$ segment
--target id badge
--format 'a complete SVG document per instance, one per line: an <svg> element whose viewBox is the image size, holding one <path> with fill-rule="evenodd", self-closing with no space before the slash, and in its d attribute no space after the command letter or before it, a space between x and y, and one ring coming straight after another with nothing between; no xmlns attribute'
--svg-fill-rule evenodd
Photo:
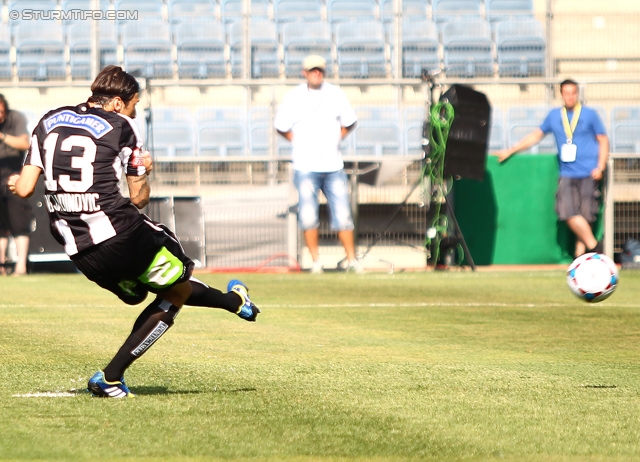
<svg viewBox="0 0 640 462"><path fill-rule="evenodd" d="M562 145L560 158L562 162L575 162L577 155L577 147L575 144L571 144L567 143Z"/></svg>

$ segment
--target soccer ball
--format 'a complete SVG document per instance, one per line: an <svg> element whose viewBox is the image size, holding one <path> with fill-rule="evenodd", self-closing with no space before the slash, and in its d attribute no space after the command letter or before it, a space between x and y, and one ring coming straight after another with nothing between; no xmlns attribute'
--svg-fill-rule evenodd
<svg viewBox="0 0 640 462"><path fill-rule="evenodd" d="M572 292L578 297L587 302L594 303L599 302L607 298L613 293L617 286L618 280L618 269L612 260L604 254L596 253L587 253L575 259L570 265L567 271L567 282Z"/></svg>

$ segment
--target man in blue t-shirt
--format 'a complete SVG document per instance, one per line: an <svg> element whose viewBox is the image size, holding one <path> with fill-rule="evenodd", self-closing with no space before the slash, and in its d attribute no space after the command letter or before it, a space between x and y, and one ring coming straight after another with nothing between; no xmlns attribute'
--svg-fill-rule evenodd
<svg viewBox="0 0 640 462"><path fill-rule="evenodd" d="M576 237L575 257L587 252L603 252L602 243L597 241L593 233L591 224L595 221L599 203L600 192L597 184L603 178L609 154L609 143L605 128L596 111L579 103L578 84L572 80L565 80L559 85L564 106L550 111L540 127L530 133L512 147L496 153L499 161L503 162L511 156L540 142L546 134L553 133L558 147L558 156L560 175L556 197L556 212L561 221L565 221Z"/></svg>

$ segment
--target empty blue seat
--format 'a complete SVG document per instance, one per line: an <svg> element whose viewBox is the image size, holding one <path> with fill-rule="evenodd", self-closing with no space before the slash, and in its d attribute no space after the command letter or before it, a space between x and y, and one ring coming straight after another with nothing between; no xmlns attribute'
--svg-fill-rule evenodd
<svg viewBox="0 0 640 462"><path fill-rule="evenodd" d="M69 49L71 77L75 79L91 79L91 51L92 41L91 37L92 31L91 22L87 21L76 21L68 25L67 32L67 38ZM97 21L99 36L98 42L100 57L99 67L100 69L109 64L118 64L117 57L117 37L115 24L111 21Z"/></svg>
<svg viewBox="0 0 640 462"><path fill-rule="evenodd" d="M611 112L611 151L617 153L640 153L640 106L621 106L619 107L614 107Z"/></svg>
<svg viewBox="0 0 640 462"><path fill-rule="evenodd" d="M217 121L229 121L238 122L244 124L246 120L246 116L245 112L242 108L235 106L204 106L199 108L196 114L196 123L200 125Z"/></svg>
<svg viewBox="0 0 640 462"><path fill-rule="evenodd" d="M266 156L271 155L272 149L272 143L275 142L276 156L283 157L291 157L291 143L283 137L278 134L273 126L273 115L270 107L253 107L250 112L249 117L249 145L251 156Z"/></svg>
<svg viewBox="0 0 640 462"><path fill-rule="evenodd" d="M489 24L483 19L468 19L448 22L443 25L444 69L448 77L454 76L471 78L483 76L492 76L494 63L493 59L491 31Z"/></svg>
<svg viewBox="0 0 640 462"><path fill-rule="evenodd" d="M92 0L64 0L61 8L65 15L63 16L65 24L69 24L77 22L86 22L87 17L92 18L86 11L93 10L93 4ZM98 8L100 11L105 12L109 9L110 4L110 0L100 0L98 4ZM106 20L101 22L107 22Z"/></svg>
<svg viewBox="0 0 640 462"><path fill-rule="evenodd" d="M250 37L251 43L251 60L250 69L252 78L277 77L280 71L280 63L278 51L279 47L279 43L274 21L251 21ZM229 39L231 52L231 67L233 76L238 77L242 76L243 58L242 42L243 43L242 23L232 23L230 27Z"/></svg>
<svg viewBox="0 0 640 462"><path fill-rule="evenodd" d="M432 71L440 68L440 62L438 53L439 47L438 32L435 23L426 19L424 20L403 21L402 28L402 76L408 78L419 78L422 74L423 69Z"/></svg>
<svg viewBox="0 0 640 462"><path fill-rule="evenodd" d="M320 19L322 14L323 5L320 0L274 0L274 19L279 23L303 20L303 21L316 20Z"/></svg>
<svg viewBox="0 0 640 462"><path fill-rule="evenodd" d="M154 156L159 157L191 157L196 155L193 139L193 126L191 123L178 121L174 122L167 122L155 121L152 126L153 128L153 148Z"/></svg>
<svg viewBox="0 0 640 462"><path fill-rule="evenodd" d="M485 0L485 13L487 18L491 21L500 21L508 19L512 17L533 16L533 0Z"/></svg>
<svg viewBox="0 0 640 462"><path fill-rule="evenodd" d="M509 109L507 117L508 131L507 135L509 146L512 146L541 125L551 108L547 106L524 106L522 107L514 107ZM547 134L539 144L523 152L530 153L557 153L557 146L553 134Z"/></svg>
<svg viewBox="0 0 640 462"><path fill-rule="evenodd" d="M17 13L17 16L10 15L9 19L12 24L17 24L24 20L31 22L35 20L40 20L44 18L34 18L33 14L29 11L25 14L25 10L37 11L42 11L46 12L58 10L57 1L53 0L19 0L17 1L9 2L7 11ZM47 12L42 14L48 14Z"/></svg>
<svg viewBox="0 0 640 462"><path fill-rule="evenodd" d="M34 21L22 21L16 25L16 33L15 37L17 73L20 79L46 80L51 79L60 79L66 76L65 44L62 25L55 21Z"/></svg>
<svg viewBox="0 0 640 462"><path fill-rule="evenodd" d="M143 18L137 21L128 21L123 26L122 38L124 54L124 63L128 71L141 71L143 76L149 78L171 78L173 74L172 44L170 30L168 23L155 20L147 20Z"/></svg>
<svg viewBox="0 0 640 462"><path fill-rule="evenodd" d="M0 30L0 79L10 79L12 75L12 66L10 53L11 51L11 36L9 28L3 26Z"/></svg>
<svg viewBox="0 0 640 462"><path fill-rule="evenodd" d="M421 157L423 154L423 148L422 144L425 115L425 106L406 108L403 112L403 127L405 151L409 156L416 157Z"/></svg>
<svg viewBox="0 0 640 462"><path fill-rule="evenodd" d="M331 57L332 45L332 37L329 23L317 21L319 22L294 22L285 24L283 28L282 36L284 52L284 59L285 75L288 77L300 77L302 69L302 63L305 57L312 54L324 56L327 61L326 75L330 77L333 73L333 62Z"/></svg>
<svg viewBox="0 0 640 462"><path fill-rule="evenodd" d="M198 155L202 157L214 157L243 156L247 155L247 141L246 126L240 122L224 121L216 121L200 125L198 129Z"/></svg>
<svg viewBox="0 0 640 462"><path fill-rule="evenodd" d="M222 20L225 22L234 22L242 20L242 6L243 0L221 0L220 8ZM251 10L250 15L251 19L264 20L268 19L270 5L269 0L251 0L250 6Z"/></svg>
<svg viewBox="0 0 640 462"><path fill-rule="evenodd" d="M170 21L174 23L179 22L202 19L205 20L213 19L215 17L217 5L214 0L170 0L168 7Z"/></svg>
<svg viewBox="0 0 640 462"><path fill-rule="evenodd" d="M507 148L507 140L503 112L498 108L492 108L491 113L491 124L489 136L488 151L493 152Z"/></svg>
<svg viewBox="0 0 640 462"><path fill-rule="evenodd" d="M359 21L371 21L377 19L377 5L375 0L327 0L327 15L330 22L333 23L343 22L356 20Z"/></svg>
<svg viewBox="0 0 640 462"><path fill-rule="evenodd" d="M480 17L481 11L481 5L480 0L432 0L432 16L435 21L438 22L453 20L457 17L463 16Z"/></svg>
<svg viewBox="0 0 640 462"><path fill-rule="evenodd" d="M354 155L365 156L400 155L403 153L402 130L400 126L401 120L400 114L397 106L362 106L354 108L359 119L352 135Z"/></svg>
<svg viewBox="0 0 640 462"><path fill-rule="evenodd" d="M422 21L427 19L427 12L428 0L403 0L402 7L401 17L403 21ZM392 22L394 19L394 0L380 0L380 17L383 22Z"/></svg>
<svg viewBox="0 0 640 462"><path fill-rule="evenodd" d="M369 120L359 120L352 135L354 145L355 155L364 156L402 155L402 148L401 130L398 122L390 120L381 120L377 121Z"/></svg>
<svg viewBox="0 0 640 462"><path fill-rule="evenodd" d="M365 21L363 22L348 22L338 24L336 28L336 42L339 77L355 78L386 77L387 73L387 61L385 55L386 40L383 26L381 22L373 21Z"/></svg>
<svg viewBox="0 0 640 462"><path fill-rule="evenodd" d="M534 18L523 18L499 22L496 26L496 46L499 76L518 77L543 76L545 72L546 56L546 44L542 25Z"/></svg>
<svg viewBox="0 0 640 462"><path fill-rule="evenodd" d="M222 77L226 76L225 39L225 29L223 24L214 19L202 18L179 23L175 31L178 74L179 78L205 78Z"/></svg>
<svg viewBox="0 0 640 462"><path fill-rule="evenodd" d="M115 9L118 11L126 11L135 12L136 20L144 18L150 18L154 20L163 19L165 18L166 14L163 0L119 0L115 2Z"/></svg>

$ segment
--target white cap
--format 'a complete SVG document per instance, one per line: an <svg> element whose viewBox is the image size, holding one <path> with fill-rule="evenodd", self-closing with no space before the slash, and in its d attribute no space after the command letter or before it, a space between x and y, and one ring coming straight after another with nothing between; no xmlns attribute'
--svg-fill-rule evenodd
<svg viewBox="0 0 640 462"><path fill-rule="evenodd" d="M326 66L326 60L322 56L316 55L309 55L304 59L303 64L303 69L306 71L317 68L325 72Z"/></svg>

